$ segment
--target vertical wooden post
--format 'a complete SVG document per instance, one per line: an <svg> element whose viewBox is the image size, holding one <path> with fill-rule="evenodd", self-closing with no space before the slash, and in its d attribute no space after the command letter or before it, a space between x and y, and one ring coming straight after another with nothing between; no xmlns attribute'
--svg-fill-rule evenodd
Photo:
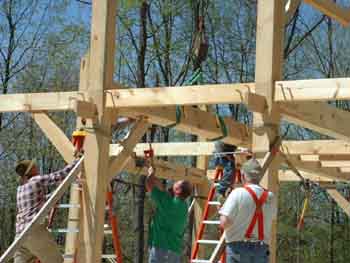
<svg viewBox="0 0 350 263"><path fill-rule="evenodd" d="M256 56L256 69L255 73L256 89L256 93L266 97L268 108L264 114L255 113L253 116L253 140L252 149L257 155L269 151L270 145L275 139L278 134L280 117L278 109L273 103L274 97L274 91L275 81L282 80L283 54L284 16L284 1L276 0L258 0L257 27ZM277 195L278 193L278 168L279 162L273 162L267 172L265 186ZM270 262L276 262L276 242L277 218L273 222L271 242L270 245Z"/></svg>
<svg viewBox="0 0 350 263"><path fill-rule="evenodd" d="M98 116L94 121L88 120L86 125L90 128L85 143L85 170L86 182L83 186L79 239L80 242L77 257L78 262L92 263L101 262L102 247L104 232L104 221L105 207L107 184L109 180L109 146L111 138L111 120L109 112L105 108L105 90L112 85L113 78L115 51L116 0L94 0L92 6L92 12L90 52L90 60L88 82L88 92L89 100L97 106Z"/></svg>
<svg viewBox="0 0 350 263"><path fill-rule="evenodd" d="M74 205L81 203L80 192L80 187L76 184L72 184L70 191L70 205L73 205L69 208L68 217L67 229L79 229L80 212L80 208ZM89 59L89 52L87 52L85 56L82 58L80 66L80 72L79 91L83 92L87 90L88 81ZM73 231L67 233L65 243L65 254L74 256L77 251L78 239L78 234ZM76 125L77 129L82 126L81 119L78 115ZM65 263L72 262L70 258L65 259Z"/></svg>

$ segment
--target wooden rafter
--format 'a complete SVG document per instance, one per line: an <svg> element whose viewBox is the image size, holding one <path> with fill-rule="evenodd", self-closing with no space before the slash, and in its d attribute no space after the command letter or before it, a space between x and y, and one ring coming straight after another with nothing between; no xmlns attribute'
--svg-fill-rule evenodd
<svg viewBox="0 0 350 263"><path fill-rule="evenodd" d="M194 184L201 184L208 183L208 180L206 176L206 171L201 169L195 168L188 168L181 165L168 162L169 161L158 160L154 159L154 166L156 169L156 174L158 178L173 180L186 180ZM124 169L126 171L131 173L138 174L147 175L148 171L147 167L136 167L134 160L129 160L127 164Z"/></svg>
<svg viewBox="0 0 350 263"><path fill-rule="evenodd" d="M343 25L346 26L350 23L350 13L349 8L343 8L337 4L337 3L332 0L304 0L304 2L309 4L315 8L319 10L326 15L334 19Z"/></svg>
<svg viewBox="0 0 350 263"><path fill-rule="evenodd" d="M350 116L349 112L345 111L329 105L323 102L299 102L297 103L283 104L279 105L280 112L284 119L288 121L313 130L336 139L350 141L350 128L348 124L350 121Z"/></svg>
<svg viewBox="0 0 350 263"><path fill-rule="evenodd" d="M346 181L350 180L350 173L342 173L339 168L331 167L322 167L321 163L318 161L310 161L306 162L302 161L297 157L293 156L288 156L288 160L290 160L295 167L300 170L303 171L320 175L331 179L338 180L342 180Z"/></svg>
<svg viewBox="0 0 350 263"><path fill-rule="evenodd" d="M310 140L308 141L284 141L282 144L282 149L286 154L297 155L307 154L312 155L318 155L341 154L350 154L350 143L344 141L338 140Z"/></svg>
<svg viewBox="0 0 350 263"><path fill-rule="evenodd" d="M340 207L341 207L346 214L350 217L350 204L348 200L343 197L343 196L338 190L334 189L326 189L327 192L339 206Z"/></svg>
<svg viewBox="0 0 350 263"><path fill-rule="evenodd" d="M184 113L183 113L179 123L176 125L176 129L183 132L196 135L210 139L216 138L222 136L222 131L215 115L192 107L185 107ZM176 111L175 107L169 108L168 106L163 108L148 108L122 109L119 110L120 115L124 115L130 117L146 116L149 122L162 126L168 126L176 123ZM245 147L250 146L250 129L245 125L235 121L230 118L225 118L225 121L228 133L227 137L223 138L223 141L228 143Z"/></svg>

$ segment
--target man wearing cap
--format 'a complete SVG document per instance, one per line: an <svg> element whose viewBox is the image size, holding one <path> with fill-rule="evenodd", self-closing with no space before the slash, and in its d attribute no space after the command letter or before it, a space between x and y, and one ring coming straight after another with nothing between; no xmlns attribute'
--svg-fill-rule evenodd
<svg viewBox="0 0 350 263"><path fill-rule="evenodd" d="M183 239L187 223L188 207L185 201L191 194L192 188L191 184L187 181L182 180L175 182L170 191L167 191L162 183L155 176L155 171L151 166L148 171L149 174L147 178L146 185L147 191L149 191L151 198L155 205L156 211L152 218L149 228L149 263L181 263L181 254L183 250Z"/></svg>
<svg viewBox="0 0 350 263"><path fill-rule="evenodd" d="M227 263L246 263L250 262L259 263L267 263L269 256L269 244L271 233L272 218L276 217L277 208L275 199L273 193L266 190L259 185L261 179L263 175L262 168L256 159L252 158L244 163L241 169L244 186L234 189L230 194L222 207L219 211L221 227L225 229L225 235L227 258Z"/></svg>
<svg viewBox="0 0 350 263"><path fill-rule="evenodd" d="M23 160L18 163L15 168L16 173L20 176L20 184L17 189L17 205L16 228L16 238L21 233L37 214L46 201L46 195L48 191L48 186L57 185L68 175L76 163L76 161L61 170L45 175L40 175L36 164L34 160ZM43 263L59 263L63 262L63 258L52 236L47 229L44 222L41 224L36 225L30 235L26 239L24 243L16 252L14 258L14 263L26 263L33 262L37 258Z"/></svg>

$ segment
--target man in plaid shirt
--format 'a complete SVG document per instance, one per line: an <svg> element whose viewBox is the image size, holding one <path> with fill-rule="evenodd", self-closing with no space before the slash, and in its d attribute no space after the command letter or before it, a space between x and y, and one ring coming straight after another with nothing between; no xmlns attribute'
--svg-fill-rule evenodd
<svg viewBox="0 0 350 263"><path fill-rule="evenodd" d="M45 175L40 175L34 161L25 160L18 163L15 168L16 172L20 177L20 184L17 189L17 206L16 229L16 236L18 236L31 221L39 211L46 201L46 195L48 191L48 186L57 185L67 176L77 162L75 161L61 170ZM63 258L52 236L43 223L34 227L32 234L26 240L23 246L16 251L14 258L16 263L32 263L36 258L40 259L41 263L59 263L63 262Z"/></svg>

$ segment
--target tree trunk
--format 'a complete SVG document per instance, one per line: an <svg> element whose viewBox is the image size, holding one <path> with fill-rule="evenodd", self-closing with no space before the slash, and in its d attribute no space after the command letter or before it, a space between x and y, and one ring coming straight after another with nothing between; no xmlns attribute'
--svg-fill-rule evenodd
<svg viewBox="0 0 350 263"><path fill-rule="evenodd" d="M134 263L142 263L144 258L144 212L145 190L145 183L146 177L140 175L139 182L140 186L137 193L136 198L136 214L135 218L136 220L135 225L135 229L137 233L136 243L134 255ZM147 14L149 6L147 1L143 1L140 8L140 20L139 43L138 66L137 83L137 87L141 88L145 87L145 61L147 46Z"/></svg>

